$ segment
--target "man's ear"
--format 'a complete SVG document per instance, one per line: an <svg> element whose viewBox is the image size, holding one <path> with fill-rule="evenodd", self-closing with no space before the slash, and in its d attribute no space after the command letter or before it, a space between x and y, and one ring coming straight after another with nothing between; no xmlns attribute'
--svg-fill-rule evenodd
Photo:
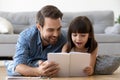
<svg viewBox="0 0 120 80"><path fill-rule="evenodd" d="M42 30L42 26L41 25L37 23L36 26L39 31L41 31Z"/></svg>

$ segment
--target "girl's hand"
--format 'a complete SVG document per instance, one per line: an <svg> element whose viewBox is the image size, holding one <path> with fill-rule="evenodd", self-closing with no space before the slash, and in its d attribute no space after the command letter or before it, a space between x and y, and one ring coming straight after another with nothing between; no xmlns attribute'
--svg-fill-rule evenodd
<svg viewBox="0 0 120 80"><path fill-rule="evenodd" d="M89 66L85 68L84 71L88 76L89 74L89 76L93 74L94 70L92 67L93 66Z"/></svg>

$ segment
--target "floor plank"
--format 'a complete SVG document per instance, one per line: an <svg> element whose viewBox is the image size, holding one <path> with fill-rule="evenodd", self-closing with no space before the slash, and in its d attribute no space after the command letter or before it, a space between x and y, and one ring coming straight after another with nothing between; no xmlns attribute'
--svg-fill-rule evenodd
<svg viewBox="0 0 120 80"><path fill-rule="evenodd" d="M4 66L0 66L0 80L5 80L6 74L7 76L6 69Z"/></svg>
<svg viewBox="0 0 120 80"><path fill-rule="evenodd" d="M83 77L79 78L78 77L70 78L53 78L49 80L74 80L72 79L77 80L120 80L120 67L113 73L115 74L109 75L96 75L87 77ZM6 70L4 66L0 66L0 80L5 80L7 73L6 75ZM47 80L48 80L48 79L47 78Z"/></svg>

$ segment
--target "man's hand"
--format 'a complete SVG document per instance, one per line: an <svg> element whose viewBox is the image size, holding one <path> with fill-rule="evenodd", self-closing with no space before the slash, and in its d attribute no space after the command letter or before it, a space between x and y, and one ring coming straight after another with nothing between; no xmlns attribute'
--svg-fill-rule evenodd
<svg viewBox="0 0 120 80"><path fill-rule="evenodd" d="M56 76L59 70L59 68L58 64L57 64L53 62L43 61L45 62L40 61L39 63L38 72L41 76L52 77Z"/></svg>

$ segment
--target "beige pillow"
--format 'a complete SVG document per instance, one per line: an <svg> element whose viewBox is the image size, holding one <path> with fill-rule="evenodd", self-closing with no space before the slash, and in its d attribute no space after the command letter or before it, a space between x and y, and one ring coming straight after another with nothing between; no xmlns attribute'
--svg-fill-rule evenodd
<svg viewBox="0 0 120 80"><path fill-rule="evenodd" d="M0 17L0 34L13 34L13 27L11 23L6 19L2 17Z"/></svg>

